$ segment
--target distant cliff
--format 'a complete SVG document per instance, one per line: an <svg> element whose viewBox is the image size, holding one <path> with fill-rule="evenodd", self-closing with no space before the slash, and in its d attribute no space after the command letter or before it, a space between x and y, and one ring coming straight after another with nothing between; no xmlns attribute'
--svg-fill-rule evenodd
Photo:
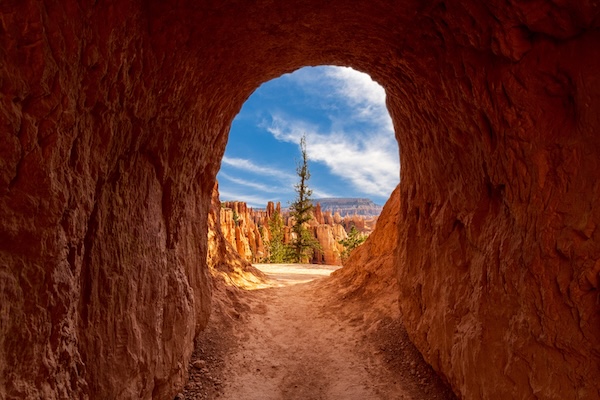
<svg viewBox="0 0 600 400"><path fill-rule="evenodd" d="M382 206L376 204L368 198L322 198L320 199L314 199L312 204L316 205L319 202L323 211L328 211L335 215L336 211L342 217L355 215L362 216L378 216L382 210Z"/></svg>

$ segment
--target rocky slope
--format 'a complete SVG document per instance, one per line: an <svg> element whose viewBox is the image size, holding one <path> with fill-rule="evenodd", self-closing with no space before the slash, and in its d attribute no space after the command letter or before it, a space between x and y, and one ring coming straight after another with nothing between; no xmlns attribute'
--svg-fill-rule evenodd
<svg viewBox="0 0 600 400"><path fill-rule="evenodd" d="M352 304L356 303L359 307L363 307L365 302L371 305L368 311L363 313L367 318L364 322L367 328L384 318L399 318L400 308L392 306L398 304L399 283L397 277L398 256L394 245L398 240L401 234L398 228L398 217L400 210L400 188L397 187L384 207L380 215L380 222L376 228L363 244L354 250L346 262L343 268L332 273L332 280L328 283L328 287L337 293L337 301L341 310L352 309ZM354 309L355 314L359 311Z"/></svg>

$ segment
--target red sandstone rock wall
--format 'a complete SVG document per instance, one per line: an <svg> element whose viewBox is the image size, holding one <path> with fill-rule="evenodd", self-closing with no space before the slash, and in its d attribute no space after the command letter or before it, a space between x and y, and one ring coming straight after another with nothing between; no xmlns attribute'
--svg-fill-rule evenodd
<svg viewBox="0 0 600 400"><path fill-rule="evenodd" d="M430 10L424 27L434 34L428 44L438 49L437 53L411 46L410 69L427 73L407 74L397 83L405 93L389 101L402 151L401 226L399 274L403 319L413 340L429 362L448 377L456 392L467 398L501 398L586 399L599 397L600 317L598 305L600 244L600 216L598 174L600 165L599 100L600 36L598 32L598 6L590 3L493 3L488 5L444 3ZM429 110L409 115L408 110Z"/></svg>
<svg viewBox="0 0 600 400"><path fill-rule="evenodd" d="M384 317L395 316L400 313L397 307L398 301L399 283L397 277L398 254L396 247L401 233L398 228L398 223L400 212L400 187L398 186L390 196L380 215L380 223L362 245L355 249L345 263L344 267L332 273L333 282L328 284L337 287L338 297L346 301L360 299L361 304L370 304L371 310L365 311L365 315L371 320L365 321L367 326Z"/></svg>
<svg viewBox="0 0 600 400"><path fill-rule="evenodd" d="M213 184L226 143L228 127L245 99L263 82L305 65L331 64L348 65L369 73L384 86L402 154L398 251L401 304L405 325L418 348L464 398L551 398L588 399L598 397L600 342L598 303L600 259L600 135L600 32L599 4L589 1L438 1L360 2L306 0L300 3L192 0L95 2L38 0L2 1L0 8L0 398L172 398L185 373L193 338L208 316L206 219Z"/></svg>
<svg viewBox="0 0 600 400"><path fill-rule="evenodd" d="M193 339L208 319L210 295L206 270L206 223L213 172L205 176L201 171L216 171L208 144L211 130L201 127L207 119L198 95L201 84L189 81L195 62L172 58L174 44L182 39L152 34L148 12L135 2L25 1L2 1L0 9L0 398L94 398L171 398L186 376L186 365L193 348Z"/></svg>

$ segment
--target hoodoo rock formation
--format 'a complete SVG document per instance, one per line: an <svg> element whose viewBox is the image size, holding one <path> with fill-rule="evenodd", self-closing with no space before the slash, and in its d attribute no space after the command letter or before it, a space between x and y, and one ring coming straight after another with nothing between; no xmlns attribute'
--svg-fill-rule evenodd
<svg viewBox="0 0 600 400"><path fill-rule="evenodd" d="M229 301L233 303L235 298L234 294L237 289L247 287L253 283L262 282L264 274L252 266L249 261L243 258L236 249L226 237L222 229L222 224L221 220L222 212L222 208L219 199L218 186L216 183L212 195L212 200L208 216L208 235L207 266L213 279L212 290L221 290L227 293L224 295L213 296L211 300L219 302ZM235 312L236 307L230 305L230 307L223 307L223 310Z"/></svg>
<svg viewBox="0 0 600 400"><path fill-rule="evenodd" d="M339 241L347 238L347 233L343 226L339 224L335 224L331 225L327 224L315 224L310 227L310 229L320 245L320 249L315 251L313 255L313 263L333 265L341 265L342 263L341 255L344 249L343 245L340 244Z"/></svg>
<svg viewBox="0 0 600 400"><path fill-rule="evenodd" d="M271 237L269 221L273 216L275 208L281 217L285 231L285 243L290 243L293 222L288 211L282 211L280 203L275 206L272 201L268 203L266 210L254 210L244 202L238 201L226 201L220 204L220 227L223 236L244 260L251 262L263 262L268 256L268 245L264 248ZM315 208L314 217L310 222L308 228L319 243L321 247L313 256L313 263L333 265L341 265L341 254L344 248L338 241L347 238L347 233L353 225L366 234L371 233L376 221L377 217L366 219L356 215L339 219L339 223L335 223L330 211L322 213L319 204Z"/></svg>
<svg viewBox="0 0 600 400"><path fill-rule="evenodd" d="M384 87L401 153L397 253L400 305L405 327L427 361L449 381L455 392L466 399L591 399L599 397L600 367L600 134L600 5L597 1L415 0L352 2L342 0L289 2L226 0L133 1L5 0L0 5L0 398L102 398L171 399L182 385L195 334L203 328L209 313L210 293L207 269L207 219L213 187L232 120L250 94L262 83L303 66L329 64L348 66L368 73Z"/></svg>
<svg viewBox="0 0 600 400"><path fill-rule="evenodd" d="M263 240L261 233L261 227L264 227L268 218L266 212L256 212L244 202L231 201L222 203L220 209L220 226L225 238L233 247L242 258L250 262L260 262L265 255Z"/></svg>

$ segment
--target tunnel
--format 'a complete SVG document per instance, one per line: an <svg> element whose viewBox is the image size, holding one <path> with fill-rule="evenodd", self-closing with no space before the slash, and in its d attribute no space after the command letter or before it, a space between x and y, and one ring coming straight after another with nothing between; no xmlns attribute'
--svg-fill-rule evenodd
<svg viewBox="0 0 600 400"><path fill-rule="evenodd" d="M597 2L531 1L341 1L145 0L106 1L10 0L0 3L0 217L0 398L109 398L170 399L183 384L195 336L207 325L211 292L206 268L208 208L231 122L247 98L260 84L304 66L327 65L347 66L366 73L384 87L402 159L396 246L399 305L408 334L427 362L448 381L457 395L466 399L591 399L599 397L600 365L600 228L600 135L600 6Z"/></svg>

